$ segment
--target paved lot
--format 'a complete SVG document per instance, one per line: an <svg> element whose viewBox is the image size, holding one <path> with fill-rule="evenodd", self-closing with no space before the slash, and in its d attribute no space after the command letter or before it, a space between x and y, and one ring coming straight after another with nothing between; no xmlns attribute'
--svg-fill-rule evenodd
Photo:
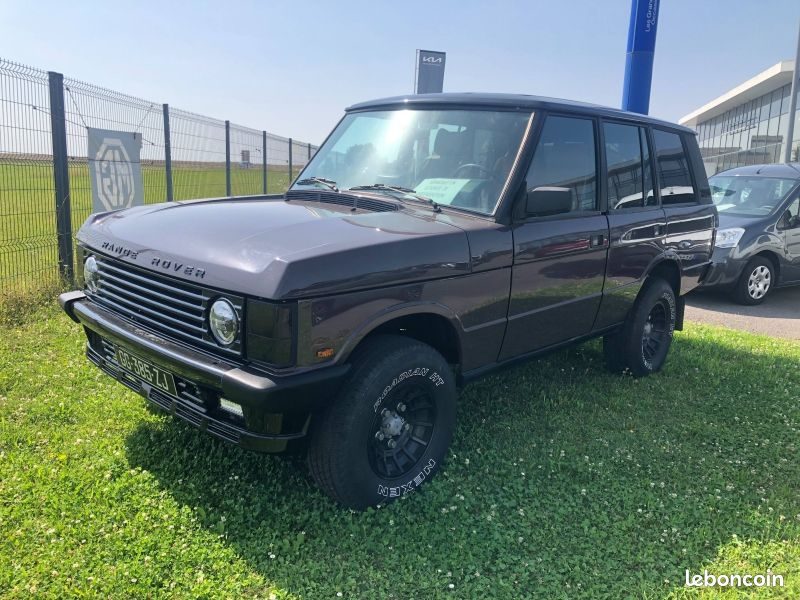
<svg viewBox="0 0 800 600"><path fill-rule="evenodd" d="M751 332L800 341L800 286L777 290L760 306L744 306L737 304L724 295L708 292L694 292L687 297L686 320L725 326Z"/></svg>

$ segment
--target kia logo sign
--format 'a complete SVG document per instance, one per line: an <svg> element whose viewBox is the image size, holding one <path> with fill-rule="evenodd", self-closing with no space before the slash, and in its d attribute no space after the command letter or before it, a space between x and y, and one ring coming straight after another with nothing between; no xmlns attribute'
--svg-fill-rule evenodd
<svg viewBox="0 0 800 600"><path fill-rule="evenodd" d="M446 63L446 54L443 52L424 50L417 50L417 57L415 73L415 93L441 93L443 90L443 82Z"/></svg>

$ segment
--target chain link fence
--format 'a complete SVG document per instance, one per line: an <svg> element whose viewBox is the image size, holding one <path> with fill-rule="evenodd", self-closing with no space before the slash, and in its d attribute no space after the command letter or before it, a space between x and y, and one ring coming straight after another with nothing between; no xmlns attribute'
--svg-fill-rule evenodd
<svg viewBox="0 0 800 600"><path fill-rule="evenodd" d="M0 297L26 294L70 279L76 266L73 262L74 233L93 210L88 155L87 127L139 133L142 142L140 159L144 204L211 197L260 195L284 192L317 148L313 145L171 107L5 60L0 58Z"/></svg>

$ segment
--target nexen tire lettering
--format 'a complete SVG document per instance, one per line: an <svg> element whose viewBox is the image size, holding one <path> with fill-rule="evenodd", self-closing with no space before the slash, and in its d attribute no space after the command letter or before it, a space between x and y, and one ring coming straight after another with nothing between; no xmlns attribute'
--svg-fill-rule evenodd
<svg viewBox="0 0 800 600"><path fill-rule="evenodd" d="M429 461L416 476L405 484L394 487L389 487L378 484L378 495L387 498L391 498L403 496L412 492L423 483L426 478L436 465L435 459L430 459Z"/></svg>

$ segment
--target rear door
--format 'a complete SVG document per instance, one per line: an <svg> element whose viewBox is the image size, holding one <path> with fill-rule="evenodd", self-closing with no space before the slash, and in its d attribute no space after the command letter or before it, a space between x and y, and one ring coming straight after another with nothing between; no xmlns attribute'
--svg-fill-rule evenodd
<svg viewBox="0 0 800 600"><path fill-rule="evenodd" d="M664 130L654 127L652 131L659 195L667 220L667 229L664 243L666 251L677 256L681 266L683 286L690 282L694 285L703 274L713 252L713 233L716 222L716 209L712 202L710 191L695 137L691 134Z"/></svg>
<svg viewBox="0 0 800 600"><path fill-rule="evenodd" d="M783 217L779 222L785 242L786 254L786 264L782 281L794 283L800 282L800 198L795 198L788 206Z"/></svg>
<svg viewBox="0 0 800 600"><path fill-rule="evenodd" d="M602 127L606 172L607 213L610 231L610 243L604 293L602 303L594 329L599 330L623 322L639 291L649 268L664 252L663 242L666 234L667 219L655 192L655 177L652 147L647 128L632 123L603 120Z"/></svg>
<svg viewBox="0 0 800 600"><path fill-rule="evenodd" d="M508 325L500 356L502 360L537 350L590 333L601 299L607 251L608 225L598 203L598 174L600 167L596 119L576 116L546 115L525 182L525 193L515 208L513 225L514 255Z"/></svg>

